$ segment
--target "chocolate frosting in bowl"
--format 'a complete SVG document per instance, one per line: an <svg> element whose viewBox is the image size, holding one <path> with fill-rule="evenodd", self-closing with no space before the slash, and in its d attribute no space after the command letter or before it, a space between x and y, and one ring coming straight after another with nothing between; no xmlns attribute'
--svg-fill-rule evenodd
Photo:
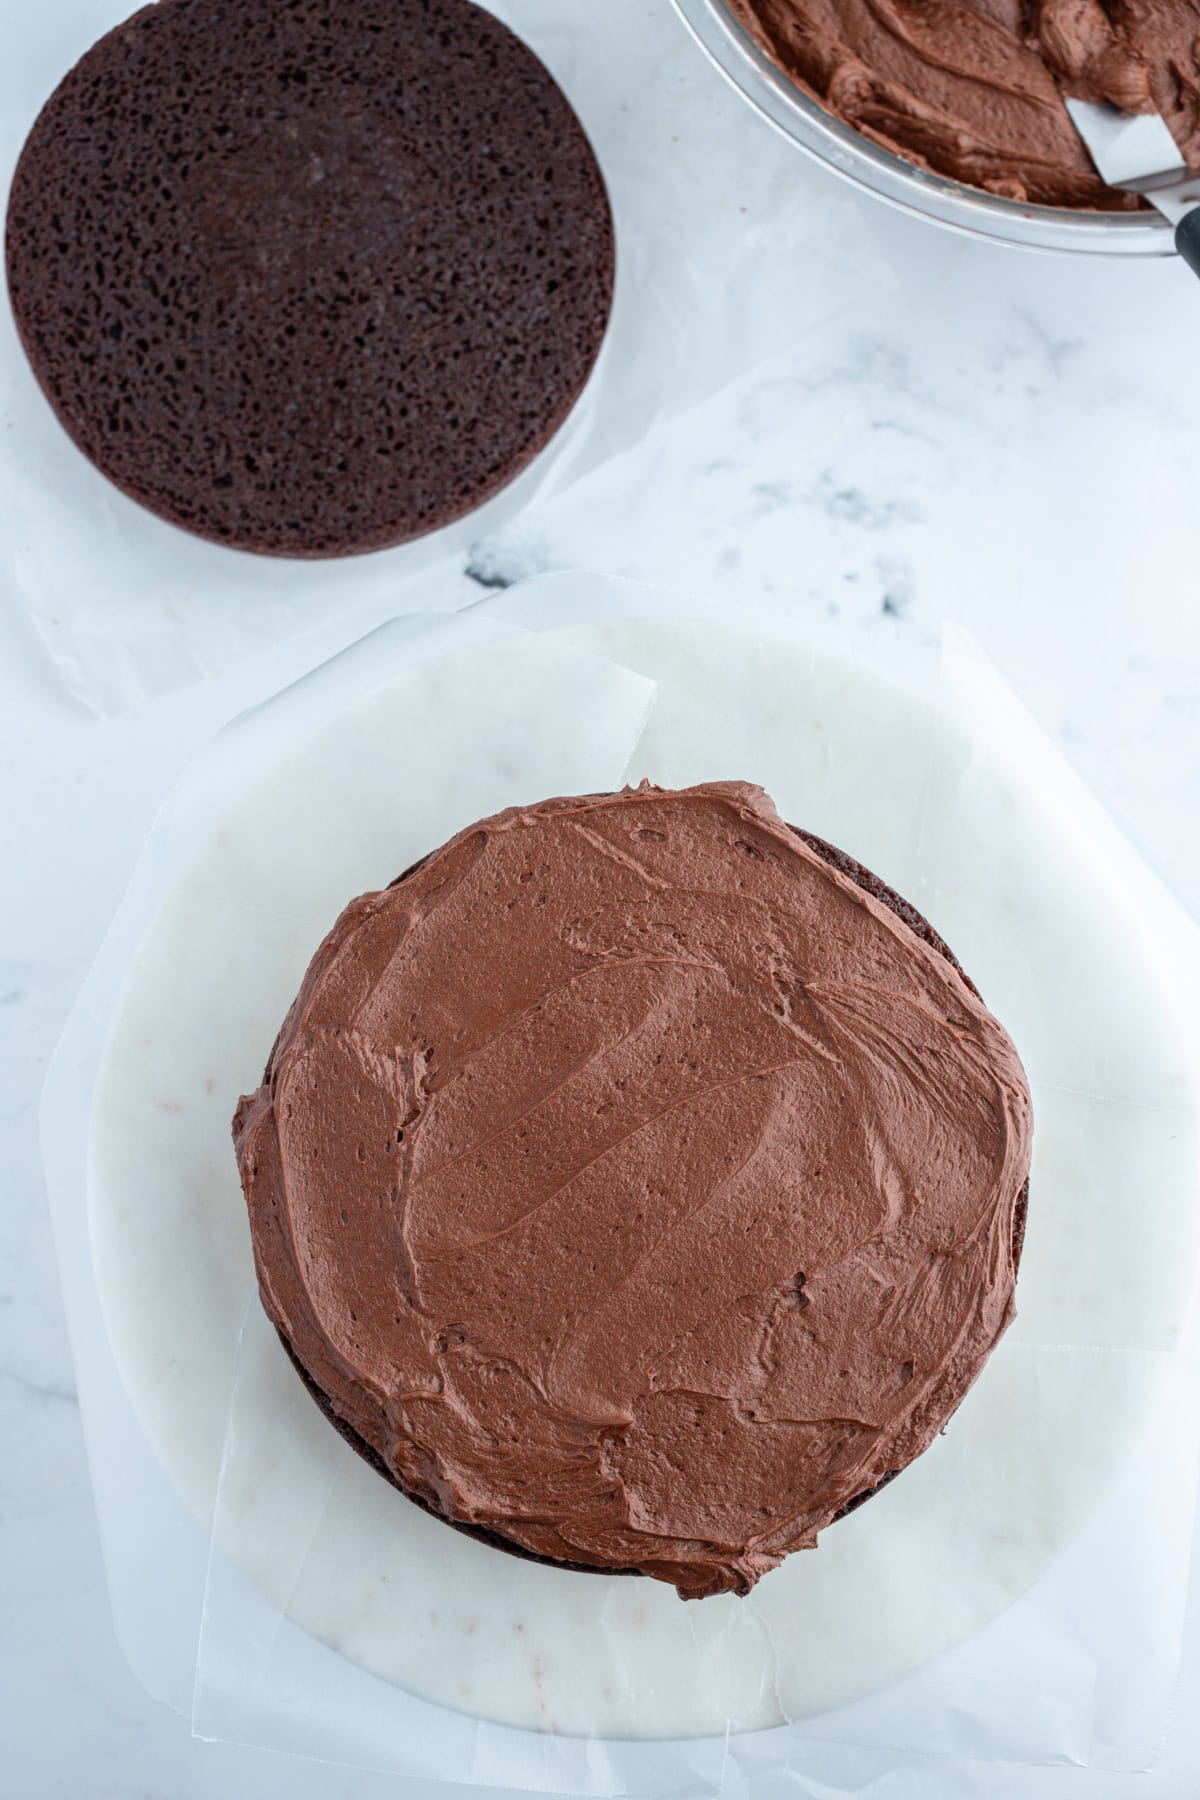
<svg viewBox="0 0 1200 1800"><path fill-rule="evenodd" d="M657 1576L689 1597L747 1589L860 1496L923 1451L954 1411L1013 1315L1014 1228L1030 1162L1030 1096L1015 1048L953 961L782 822L761 789L718 782L676 793L649 787L512 809L465 831L391 888L353 901L317 953L277 1041L263 1087L239 1106L235 1133L264 1306L314 1386L405 1489L443 1516L557 1562Z"/></svg>
<svg viewBox="0 0 1200 1800"><path fill-rule="evenodd" d="M1103 210L1133 210L1147 203L1102 183L1064 106L1064 97L1107 102L1126 112L1160 110L1189 166L1200 169L1200 0L724 0L749 35L803 91L864 136L920 166L1014 201Z"/></svg>

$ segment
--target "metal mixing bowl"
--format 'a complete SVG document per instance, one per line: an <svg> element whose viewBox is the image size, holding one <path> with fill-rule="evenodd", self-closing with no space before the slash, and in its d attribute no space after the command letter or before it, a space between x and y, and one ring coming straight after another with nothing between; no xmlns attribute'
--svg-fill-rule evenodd
<svg viewBox="0 0 1200 1800"><path fill-rule="evenodd" d="M962 233L1026 249L1097 255L1173 255L1173 231L1159 213L1103 213L1026 204L1003 199L922 169L869 141L826 111L802 91L757 48L721 0L673 0L679 14L714 64L753 107L797 146L837 174L895 206Z"/></svg>

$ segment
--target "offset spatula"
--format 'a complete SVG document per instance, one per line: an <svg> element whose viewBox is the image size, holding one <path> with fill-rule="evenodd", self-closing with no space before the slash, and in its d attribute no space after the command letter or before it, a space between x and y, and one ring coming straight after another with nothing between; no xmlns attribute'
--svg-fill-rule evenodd
<svg viewBox="0 0 1200 1800"><path fill-rule="evenodd" d="M1068 98L1065 105L1106 185L1143 194L1175 227L1175 247L1194 273L1200 276L1200 174L1189 169L1181 160L1178 146L1160 114L1125 115L1110 106Z"/></svg>

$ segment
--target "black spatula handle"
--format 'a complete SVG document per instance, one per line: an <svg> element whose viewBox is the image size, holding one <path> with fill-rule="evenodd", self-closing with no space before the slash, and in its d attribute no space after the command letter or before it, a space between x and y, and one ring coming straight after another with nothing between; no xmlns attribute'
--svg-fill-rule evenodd
<svg viewBox="0 0 1200 1800"><path fill-rule="evenodd" d="M1179 254L1197 276L1200 276L1200 207L1195 207L1186 214L1177 226L1175 234L1175 245Z"/></svg>

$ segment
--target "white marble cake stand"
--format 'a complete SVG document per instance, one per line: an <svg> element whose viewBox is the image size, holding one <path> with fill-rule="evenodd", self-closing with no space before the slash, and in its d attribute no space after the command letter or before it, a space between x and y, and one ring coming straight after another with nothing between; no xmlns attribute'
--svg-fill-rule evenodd
<svg viewBox="0 0 1200 1800"><path fill-rule="evenodd" d="M97 1279L116 1359L144 1431L191 1509L210 1517L224 1453L217 1540L287 1618L363 1670L433 1702L512 1726L627 1739L755 1730L838 1706L907 1674L996 1618L1061 1555L1140 1440L1180 1339L1196 1255L1196 1090L1169 969L1145 923L1138 875L1105 822L1082 811L1036 746L1013 753L1002 708L982 708L966 723L848 663L726 624L613 618L546 634L541 646L600 653L657 682L656 705L626 773L674 785L723 776L761 781L786 817L840 844L927 912L1017 1040L1032 1080L1038 1129L1019 1318L945 1436L891 1487L760 1584L752 1597L685 1606L662 1584L564 1573L514 1560L451 1532L405 1502L336 1441L265 1332L252 1333L229 1444L225 1433L240 1321L252 1281L248 1233L228 1133L237 1094L252 1087L309 956L345 899L392 876L457 827L481 757L492 789L505 790L504 749L473 730L501 678L515 706L529 677L528 732L542 730L533 654L518 641L503 661L466 657L435 682L404 680L345 712L332 762L316 737L233 806L216 836L189 849L177 886L144 938L111 1034L93 1111L89 1205Z"/></svg>

